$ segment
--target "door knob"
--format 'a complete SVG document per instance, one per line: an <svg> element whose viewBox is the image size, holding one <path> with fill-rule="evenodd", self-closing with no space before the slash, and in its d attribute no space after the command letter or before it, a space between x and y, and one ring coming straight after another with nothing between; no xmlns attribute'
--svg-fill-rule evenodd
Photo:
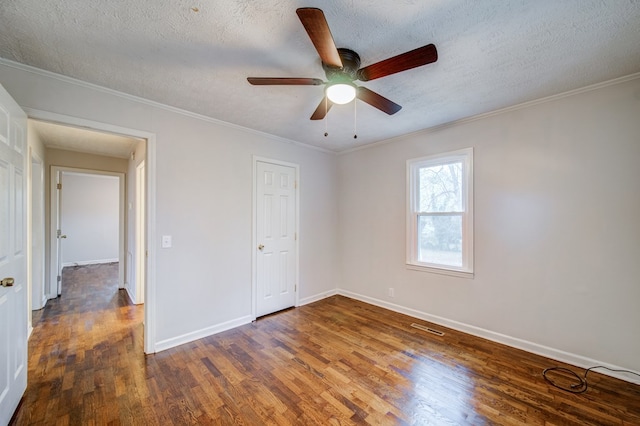
<svg viewBox="0 0 640 426"><path fill-rule="evenodd" d="M14 278L8 277L1 280L0 283L3 287L9 287L14 285Z"/></svg>
<svg viewBox="0 0 640 426"><path fill-rule="evenodd" d="M58 238L65 239L67 238L67 235L62 235L58 236Z"/></svg>
<svg viewBox="0 0 640 426"><path fill-rule="evenodd" d="M264 249L264 245L263 244L259 244L261 245L258 245L258 249L262 251Z"/></svg>

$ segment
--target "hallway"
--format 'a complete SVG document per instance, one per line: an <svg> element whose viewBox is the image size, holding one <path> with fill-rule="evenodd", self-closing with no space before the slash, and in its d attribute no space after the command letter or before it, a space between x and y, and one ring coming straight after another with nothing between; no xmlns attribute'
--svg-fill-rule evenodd
<svg viewBox="0 0 640 426"><path fill-rule="evenodd" d="M117 290L118 263L63 268L63 296L48 301L44 309L34 312L33 322L34 328L29 344L28 387L13 424L89 424L89 419L94 419L96 424L106 424L128 412L132 415L138 408L127 397L126 388L139 378L131 375L132 371L145 371L145 357L143 353L143 305L132 305L124 290Z"/></svg>

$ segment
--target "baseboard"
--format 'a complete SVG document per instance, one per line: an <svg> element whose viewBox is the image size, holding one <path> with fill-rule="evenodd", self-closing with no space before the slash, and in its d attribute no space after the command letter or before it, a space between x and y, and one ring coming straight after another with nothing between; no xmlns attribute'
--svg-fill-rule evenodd
<svg viewBox="0 0 640 426"><path fill-rule="evenodd" d="M63 262L62 265L63 267L76 266L81 266L95 264L117 263L119 262L119 258L114 258L112 259L105 259L91 260L72 262Z"/></svg>
<svg viewBox="0 0 640 426"><path fill-rule="evenodd" d="M136 300L130 289L129 283L125 283L124 288L126 291L127 295L129 299L134 305L139 304L135 302L137 301Z"/></svg>
<svg viewBox="0 0 640 426"><path fill-rule="evenodd" d="M199 330L172 338L156 342L155 348L155 352L158 352L203 338L240 326L250 323L255 319L250 316L246 316L233 320L229 321ZM313 296L300 299L297 306L301 306L318 301L337 294L337 290L332 290L330 291L321 293ZM127 292L129 292L129 288L127 286Z"/></svg>
<svg viewBox="0 0 640 426"><path fill-rule="evenodd" d="M47 296L48 295L43 295L43 297L37 306L32 306L32 311L36 311L40 310L44 308L46 304L49 299Z"/></svg>
<svg viewBox="0 0 640 426"><path fill-rule="evenodd" d="M299 298L298 305L296 306L301 306L315 302L335 295L336 295L338 290L334 289L329 291L321 293L308 297L300 299Z"/></svg>
<svg viewBox="0 0 640 426"><path fill-rule="evenodd" d="M522 350L585 369L593 366L600 365L616 370L628 370L630 369L564 351L491 331L474 326L416 310L341 289L337 289L337 294L387 309L459 331ZM640 378L629 374L614 372L603 369L598 369L593 371L636 384L640 384Z"/></svg>
<svg viewBox="0 0 640 426"><path fill-rule="evenodd" d="M252 317L249 315L199 330L156 342L154 349L155 353L203 338L247 324L252 322Z"/></svg>

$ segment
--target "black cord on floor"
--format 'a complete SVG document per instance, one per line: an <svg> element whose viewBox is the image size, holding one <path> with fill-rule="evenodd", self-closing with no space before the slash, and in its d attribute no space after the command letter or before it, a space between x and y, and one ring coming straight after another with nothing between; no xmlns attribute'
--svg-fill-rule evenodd
<svg viewBox="0 0 640 426"><path fill-rule="evenodd" d="M640 377L640 374L628 370L614 369L604 366L599 365L588 368L585 371L583 377L581 377L575 372L567 368L561 367L556 367L546 368L543 372L543 376L547 382L560 389L577 394L586 392L588 388L587 376L590 371L595 369L602 368L614 372L620 372L632 374ZM577 382L572 384L568 387L561 386L546 376L548 372L555 372L553 371L566 373L574 378Z"/></svg>

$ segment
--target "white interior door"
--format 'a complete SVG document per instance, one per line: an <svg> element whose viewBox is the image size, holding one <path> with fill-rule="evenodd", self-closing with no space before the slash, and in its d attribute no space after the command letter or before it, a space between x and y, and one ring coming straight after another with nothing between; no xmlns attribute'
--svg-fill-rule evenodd
<svg viewBox="0 0 640 426"><path fill-rule="evenodd" d="M295 293L297 289L296 281L297 273L297 232L296 167L256 161L256 242L256 316L264 315L294 306L296 301Z"/></svg>
<svg viewBox="0 0 640 426"><path fill-rule="evenodd" d="M26 388L27 378L27 356L28 317L29 313L27 292L26 231L26 181L25 177L26 125L26 116L17 104L0 85L0 318L0 424L8 424Z"/></svg>

